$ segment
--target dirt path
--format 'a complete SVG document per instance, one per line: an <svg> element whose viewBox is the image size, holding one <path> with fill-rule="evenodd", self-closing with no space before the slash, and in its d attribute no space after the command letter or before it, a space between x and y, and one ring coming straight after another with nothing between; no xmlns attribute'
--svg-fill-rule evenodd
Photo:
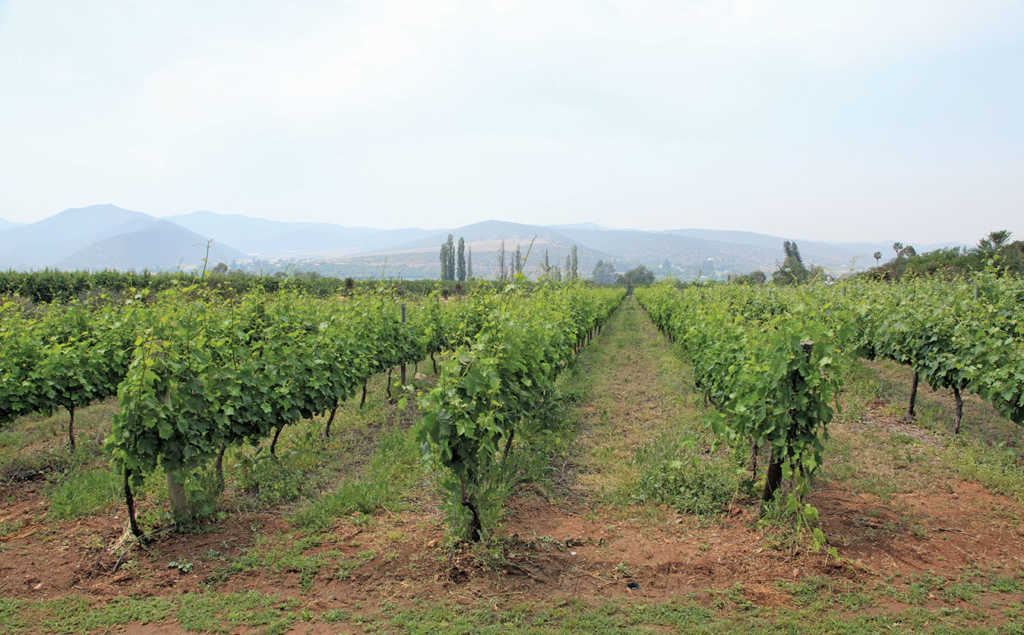
<svg viewBox="0 0 1024 635"><path fill-rule="evenodd" d="M730 584L767 564L756 558L736 558L759 538L747 520L733 520L682 513L652 498L641 482L666 469L658 457L674 458L687 447L709 465L731 471L720 450L712 455L710 433L703 424L701 398L693 390L690 370L670 344L658 332L634 299L629 298L600 336L583 354L576 367L577 381L586 395L576 408L578 429L569 460L561 465L554 496L549 497L523 492L508 503L511 510L506 522L509 534L547 544L569 545L569 550L549 551L550 562L533 553L533 563L545 562L545 580L566 594L623 595L668 598L685 591ZM739 506L732 513L744 515Z"/></svg>
<svg viewBox="0 0 1024 635"><path fill-rule="evenodd" d="M572 493L588 505L622 499L638 475L634 460L638 451L661 434L682 428L701 434L700 414L693 404L698 397L692 391L689 370L659 333L634 300L629 298L601 336L585 353L579 362L579 371L589 376L587 398L577 406L579 425L575 446L571 485Z"/></svg>

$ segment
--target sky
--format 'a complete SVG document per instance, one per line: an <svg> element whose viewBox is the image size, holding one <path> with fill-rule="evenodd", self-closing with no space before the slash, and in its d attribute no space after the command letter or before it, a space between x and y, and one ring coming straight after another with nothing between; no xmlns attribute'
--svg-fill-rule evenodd
<svg viewBox="0 0 1024 635"><path fill-rule="evenodd" d="M282 220L305 220L374 227L454 227L487 219L546 224L593 222L612 227L733 229L820 240L901 240L908 243L971 242L992 230L1006 228L1024 239L1024 0L592 0L526 1L384 0L286 3L266 0L151 2L132 0L0 0L0 219L29 223L70 207L107 202L161 216L205 209Z"/></svg>

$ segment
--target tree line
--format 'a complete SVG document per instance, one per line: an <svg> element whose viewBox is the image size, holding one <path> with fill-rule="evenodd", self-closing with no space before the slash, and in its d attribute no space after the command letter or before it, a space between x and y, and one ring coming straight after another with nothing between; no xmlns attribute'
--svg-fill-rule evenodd
<svg viewBox="0 0 1024 635"><path fill-rule="evenodd" d="M465 281L473 278L472 248L466 244L464 237L459 237L457 243L453 234L449 234L446 241L441 244L439 253L440 267L440 280L445 281ZM503 239L496 256L496 279L502 281L523 273L532 252L533 240L524 255L521 245L517 243L513 251L508 251ZM574 280L579 278L578 247L573 245L566 256L564 270L557 265L552 265L549 252L545 249L541 268L541 276L558 281L563 279Z"/></svg>
<svg viewBox="0 0 1024 635"><path fill-rule="evenodd" d="M1024 276L1024 240L1011 241L1011 231L999 230L982 237L973 248L951 247L918 254L913 246L897 242L891 246L895 255L889 262L881 263L882 252L875 252L874 257L877 264L864 275L869 278L885 280L899 280L906 276L929 276L952 277L965 273L981 271L991 266L1007 275Z"/></svg>
<svg viewBox="0 0 1024 635"><path fill-rule="evenodd" d="M464 238L460 237L456 248L453 235L449 234L446 241L442 243L440 251L441 281L465 281L472 278L472 248L467 249Z"/></svg>

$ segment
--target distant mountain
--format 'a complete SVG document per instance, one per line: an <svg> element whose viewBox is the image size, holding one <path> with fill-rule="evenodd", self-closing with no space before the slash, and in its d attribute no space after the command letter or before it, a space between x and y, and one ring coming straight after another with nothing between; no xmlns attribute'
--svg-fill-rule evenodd
<svg viewBox="0 0 1024 635"><path fill-rule="evenodd" d="M155 219L143 213L127 210L111 205L96 205L82 208L68 209L41 221L8 229L0 233L0 268L20 268L27 269L53 266L89 244L116 235L136 230Z"/></svg>
<svg viewBox="0 0 1024 635"><path fill-rule="evenodd" d="M619 273L643 264L660 276L722 278L759 269L770 274L782 260L783 237L751 232L698 229L651 231L606 228L594 223L541 226L490 220L448 230L399 229L387 230L322 223L273 221L241 215L200 211L161 219L108 204L69 209L36 223L14 226L0 220L0 268L35 269L46 267L98 269L186 269L200 266L207 238L215 240L209 263L226 262L229 266L270 273L281 269L310 270L330 275L369 277L436 278L439 274L438 250L449 234L464 238L472 252L474 276L484 278L496 277L498 253L504 242L507 266L511 268L517 244L526 262L525 271L533 278L543 270L544 262L564 270L567 255L577 246L579 275L589 277L599 259L613 264ZM875 265L873 255L877 250L885 261L891 258L891 243L830 243L797 239L805 263L822 266L834 274ZM920 254L938 245L915 245Z"/></svg>
<svg viewBox="0 0 1024 635"><path fill-rule="evenodd" d="M207 238L168 221L153 220L136 230L119 234L93 243L57 263L58 268L66 270L99 270L106 269L129 270L192 270L201 268L206 251ZM215 241L211 246L208 263L210 269L218 262L232 263L247 258L245 254L233 248Z"/></svg>
<svg viewBox="0 0 1024 635"><path fill-rule="evenodd" d="M551 265L564 269L565 257L573 245L578 246L580 275L588 278L598 260L611 261L619 272L641 265L647 266L661 276L672 276L684 279L705 276L721 278L760 269L769 274L782 262L784 238L751 232L684 229L658 232L627 229L608 229L592 223L551 226L528 225L498 221L487 221L449 230L438 231L391 249L331 261L339 266L338 272L386 273L389 267L405 276L436 277L439 271L438 254L440 245L450 232L456 239L463 237L473 249L473 273L479 277L493 277L496 271L497 252L503 240L509 253L519 244L525 254L531 239L537 237L527 267L527 273L536 274L546 250ZM861 243L835 244L802 240L798 243L805 262L823 267L834 273L848 272L852 261L858 270L873 265L872 255L876 250L887 251L883 244Z"/></svg>
<svg viewBox="0 0 1024 635"><path fill-rule="evenodd" d="M880 250L886 259L891 251L891 243L852 242L844 243L834 243L781 237L751 232L718 230L692 229L679 229L666 232L671 234L773 250L776 254L780 254L784 240L796 240L802 257L806 262L821 266L836 272L844 272L849 270L851 261L856 269L864 269L874 264L873 253ZM777 260L781 261L781 256L777 256Z"/></svg>
<svg viewBox="0 0 1024 635"><path fill-rule="evenodd" d="M599 230L571 229L564 232L572 240L609 254L619 272L641 265L661 273L686 277L707 276L764 269L774 263L781 251L781 240L778 249L757 248L726 242L676 235L665 232L652 232L637 230Z"/></svg>
<svg viewBox="0 0 1024 635"><path fill-rule="evenodd" d="M678 229L676 230L668 230L662 233L705 240L751 246L781 251L783 241L791 239L776 236L744 231L696 229Z"/></svg>
<svg viewBox="0 0 1024 635"><path fill-rule="evenodd" d="M0 268L35 269L47 267L65 269L147 269L154 270L198 267L204 255L207 237L149 215L107 204L65 210L38 222L7 229L0 233ZM232 262L245 258L244 253L215 241L210 258L211 265L219 261Z"/></svg>
<svg viewBox="0 0 1024 635"><path fill-rule="evenodd" d="M545 227L555 230L604 230L608 228L592 222L586 222L582 223L557 225L549 225Z"/></svg>
<svg viewBox="0 0 1024 635"><path fill-rule="evenodd" d="M535 235L539 241L550 242L572 242L565 235L548 227L493 220L488 220L452 229L437 230L415 240L396 246L396 251L424 248L439 248L440 244L446 240L448 234L452 234L456 239L461 236L468 241L484 242L505 240L507 244L511 242L528 243Z"/></svg>
<svg viewBox="0 0 1024 635"><path fill-rule="evenodd" d="M430 233L426 230L416 229L385 230L359 227L348 227L327 223L273 221L236 214L225 214L206 211L199 211L165 218L187 229L234 246L244 252L266 258L309 256L339 256L391 248L422 237Z"/></svg>

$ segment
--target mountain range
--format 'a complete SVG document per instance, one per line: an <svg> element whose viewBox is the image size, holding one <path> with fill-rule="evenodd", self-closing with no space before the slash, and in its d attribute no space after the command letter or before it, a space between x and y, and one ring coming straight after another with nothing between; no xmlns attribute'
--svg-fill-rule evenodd
<svg viewBox="0 0 1024 635"><path fill-rule="evenodd" d="M88 207L66 210L38 222L0 229L0 268L26 270L49 268L68 270L99 270L103 269L138 270L189 270L201 266L207 244L205 237L173 223L139 212L127 210L111 205L97 205ZM216 242L211 245L210 261L236 261L246 258L245 253Z"/></svg>
<svg viewBox="0 0 1024 635"><path fill-rule="evenodd" d="M643 264L661 276L688 278L700 276L720 277L757 270L771 273L782 259L782 237L750 232L685 229L657 231L606 228L592 223L540 226L490 220L446 230L403 229L389 230L309 222L281 222L239 215L201 211L161 218L107 204L66 210L33 224L14 224L0 220L0 269L56 269L193 270L201 267L209 246L209 265L220 262L248 271L307 270L338 276L436 278L439 271L439 247L449 234L464 239L472 255L473 275L493 279L497 270L498 254L504 245L508 264L517 245L526 261L525 272L535 276L546 264L564 269L571 249L577 247L579 274L587 278L599 260L613 263L619 272ZM874 265L873 252L880 251L888 258L892 243L833 243L798 241L804 260L837 274ZM918 246L919 252L939 245Z"/></svg>
<svg viewBox="0 0 1024 635"><path fill-rule="evenodd" d="M383 249L419 238L429 232L417 229L385 230L357 227L348 227L327 223L301 222L282 222L249 217L237 214L220 214L208 211L199 211L171 217L166 219L198 234L215 237L250 255L276 257L321 255L326 256L338 256L357 253L368 250Z"/></svg>

